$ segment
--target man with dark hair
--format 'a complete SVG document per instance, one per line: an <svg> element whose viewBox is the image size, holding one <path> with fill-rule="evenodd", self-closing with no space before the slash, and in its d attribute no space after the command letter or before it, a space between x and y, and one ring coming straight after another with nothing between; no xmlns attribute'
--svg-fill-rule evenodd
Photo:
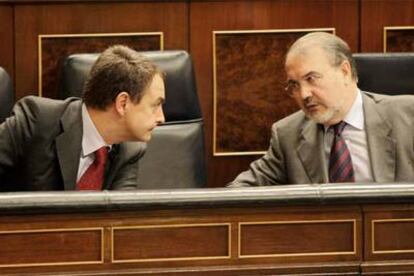
<svg viewBox="0 0 414 276"><path fill-rule="evenodd" d="M357 86L357 74L355 64L349 46L340 38L328 33L317 32L308 34L298 39L291 47L286 55L285 68L288 80L286 91L297 103L301 110L275 123L272 127L272 136L269 149L263 157L251 163L249 170L242 173L228 186L232 187L287 184L342 182L375 182L414 181L414 152L413 148L414 110L414 97L406 95L402 96L388 96L360 91Z"/></svg>
<svg viewBox="0 0 414 276"><path fill-rule="evenodd" d="M102 53L92 68L85 85L83 99L69 98L63 101L29 96L16 103L12 114L0 127L0 190L24 191L55 190L91 190L114 189L137 189L138 161L145 152L145 142L150 141L152 129L164 121L162 106L165 99L164 80L156 66L144 57L126 46L117 45L109 48Z"/></svg>

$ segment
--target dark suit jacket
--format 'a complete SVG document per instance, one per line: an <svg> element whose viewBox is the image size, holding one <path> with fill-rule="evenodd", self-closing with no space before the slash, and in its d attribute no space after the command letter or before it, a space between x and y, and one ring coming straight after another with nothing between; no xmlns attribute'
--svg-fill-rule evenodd
<svg viewBox="0 0 414 276"><path fill-rule="evenodd" d="M288 184L323 183L329 182L324 150L323 127L306 117L303 111L299 111L275 123L272 127L272 136L269 149L263 157L250 164L250 169L242 173L229 185L230 187ZM363 104L368 150L375 182L414 182L414 96L388 96L363 92Z"/></svg>
<svg viewBox="0 0 414 276"><path fill-rule="evenodd" d="M0 190L15 191L64 190L75 190L77 173L81 153L82 133L82 117L81 112L82 100L75 98L69 98L64 101L29 96L21 100L15 105L12 115L0 127ZM103 189L133 189L137 187L138 171L138 161L145 152L146 144L138 142L127 142L114 145L110 153L105 173L105 180Z"/></svg>

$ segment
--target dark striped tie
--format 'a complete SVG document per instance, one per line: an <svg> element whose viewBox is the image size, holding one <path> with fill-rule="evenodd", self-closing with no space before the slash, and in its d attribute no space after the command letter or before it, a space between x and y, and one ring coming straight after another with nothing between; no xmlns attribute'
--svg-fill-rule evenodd
<svg viewBox="0 0 414 276"><path fill-rule="evenodd" d="M333 126L334 132L335 135L330 154L329 167L329 183L346 182L355 182L354 173L351 156L345 141L342 136L342 132L346 126L345 122L341 121L341 122Z"/></svg>

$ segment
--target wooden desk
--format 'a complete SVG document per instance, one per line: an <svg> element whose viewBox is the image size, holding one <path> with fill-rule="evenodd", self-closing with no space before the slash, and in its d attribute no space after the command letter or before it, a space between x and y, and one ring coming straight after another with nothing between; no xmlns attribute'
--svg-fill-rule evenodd
<svg viewBox="0 0 414 276"><path fill-rule="evenodd" d="M413 275L414 269L414 184L394 184L370 185L366 184L340 185L299 185L253 188L227 189L211 189L129 192L62 192L40 193L5 193L0 195L0 275L225 275L306 274L331 275L377 275L381 271L398 272Z"/></svg>

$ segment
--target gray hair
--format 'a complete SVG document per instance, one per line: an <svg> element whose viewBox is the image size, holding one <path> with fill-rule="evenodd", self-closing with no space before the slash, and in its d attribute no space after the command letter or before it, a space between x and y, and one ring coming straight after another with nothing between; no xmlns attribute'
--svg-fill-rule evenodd
<svg viewBox="0 0 414 276"><path fill-rule="evenodd" d="M327 53L332 66L337 67L341 65L344 60L348 61L351 67L352 78L356 81L358 80L357 71L355 61L352 56L352 53L349 46L345 41L338 37L332 34L324 32L312 32L301 37L294 42L288 51L287 56L293 52L299 52L306 51L310 47L314 46L319 47Z"/></svg>

